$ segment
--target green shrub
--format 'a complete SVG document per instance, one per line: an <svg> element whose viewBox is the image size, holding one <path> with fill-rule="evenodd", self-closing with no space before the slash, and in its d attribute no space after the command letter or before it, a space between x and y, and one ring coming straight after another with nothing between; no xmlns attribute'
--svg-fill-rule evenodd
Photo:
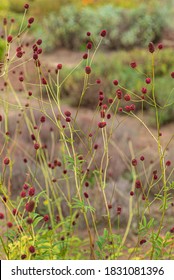
<svg viewBox="0 0 174 280"><path fill-rule="evenodd" d="M95 9L91 7L88 7L80 9L73 5L71 5L62 7L59 13L52 13L45 18L43 22L43 29L41 28L38 32L42 33L45 39L45 47L48 51L57 47L64 47L72 49L80 49L86 40L86 32L90 30L94 37L99 34L100 30L104 28L107 30L107 37L105 41L106 48L115 49L123 48L126 49L132 48L136 46L143 47L150 41L157 42L161 37L163 30L167 25L166 19L167 17L167 8L163 8L162 10L156 5L152 6L142 5L135 9L130 10L109 5L102 6Z"/></svg>
<svg viewBox="0 0 174 280"><path fill-rule="evenodd" d="M46 1L48 0L33 0L33 4L31 6L31 14L33 14L35 16L39 17L43 18L42 17L47 15L51 12L58 12L62 6L67 5L65 4L69 4L73 1L69 0L57 0L59 1L52 0Z"/></svg>
<svg viewBox="0 0 174 280"><path fill-rule="evenodd" d="M19 13L23 13L24 11L24 5L26 2L26 0L18 0L16 1L12 0L8 0L9 2L10 9L12 12ZM33 1L31 0L30 0L29 3Z"/></svg>
<svg viewBox="0 0 174 280"><path fill-rule="evenodd" d="M0 62L2 60L5 50L5 41L0 38Z"/></svg>

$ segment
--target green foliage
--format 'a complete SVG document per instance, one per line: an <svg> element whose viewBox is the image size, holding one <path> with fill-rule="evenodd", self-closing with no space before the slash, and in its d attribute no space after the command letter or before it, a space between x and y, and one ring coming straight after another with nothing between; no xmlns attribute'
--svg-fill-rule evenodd
<svg viewBox="0 0 174 280"><path fill-rule="evenodd" d="M18 0L16 1L12 0L8 0L9 2L9 7L12 12L19 13L23 13L24 11L24 4L27 2L24 0ZM30 4L31 0L29 2Z"/></svg>
<svg viewBox="0 0 174 280"><path fill-rule="evenodd" d="M43 24L44 33L41 28L38 32L43 33L45 40L45 49L48 51L57 47L64 47L72 49L80 49L87 39L86 36L86 31L91 31L93 37L98 36L102 28L107 30L107 36L105 42L106 48L115 49L123 48L127 49L136 46L145 46L150 41L158 41L161 37L162 32L168 23L166 22L167 8L162 10L156 5L149 8L148 5L142 5L135 9L129 10L111 5L98 6L95 10L91 7L87 7L80 9L73 5L71 6L63 6L60 10L59 14L55 13L50 14L44 19Z"/></svg>
<svg viewBox="0 0 174 280"><path fill-rule="evenodd" d="M72 1L70 0L61 0L57 1L53 0L46 1L48 0L33 0L30 11L34 16L41 17L41 18L47 15L51 12L58 12L62 6L66 5L67 4L71 4Z"/></svg>
<svg viewBox="0 0 174 280"><path fill-rule="evenodd" d="M0 38L0 60L1 62L5 51L5 45L6 47L5 41Z"/></svg>
<svg viewBox="0 0 174 280"><path fill-rule="evenodd" d="M8 10L9 6L9 0L1 0L0 5L0 11L4 10Z"/></svg>

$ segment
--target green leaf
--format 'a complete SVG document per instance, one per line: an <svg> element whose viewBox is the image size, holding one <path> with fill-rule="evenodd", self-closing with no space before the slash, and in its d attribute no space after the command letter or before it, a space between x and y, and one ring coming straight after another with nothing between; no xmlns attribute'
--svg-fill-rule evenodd
<svg viewBox="0 0 174 280"><path fill-rule="evenodd" d="M38 216L38 217L34 219L33 225L34 229L42 219L43 221L43 217L42 216Z"/></svg>

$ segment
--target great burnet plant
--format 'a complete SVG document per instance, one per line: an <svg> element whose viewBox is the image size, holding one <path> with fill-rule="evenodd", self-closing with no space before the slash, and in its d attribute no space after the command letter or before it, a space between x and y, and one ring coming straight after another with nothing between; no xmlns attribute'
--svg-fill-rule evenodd
<svg viewBox="0 0 174 280"><path fill-rule="evenodd" d="M173 225L168 225L166 213L172 199L171 192L173 185L171 179L173 172L170 161L166 157L166 150L171 141L173 135L165 147L162 146L159 118L159 106L156 101L155 88L155 60L158 53L164 47L161 43L156 50L153 43L149 43L149 54L151 58L151 72L142 74L142 87L140 95L127 89L116 79L111 81L113 90L108 97L102 90L102 82L100 78L93 80L93 68L96 53L107 33L106 29L101 31L98 38L94 38L88 30L86 49L78 65L62 80L61 76L63 65L58 63L54 74L42 64L42 39L38 39L31 45L23 39L34 22L34 16L26 19L29 5L25 4L25 11L18 34L14 36L5 17L3 21L4 30L2 36L7 47L1 69L2 92L1 105L1 159L0 198L3 209L0 213L2 232L1 236L2 258L13 259L92 259L147 258L153 259L166 258L173 259ZM131 180L130 187L126 195L129 199L128 214L128 219L121 225L123 207L120 203L114 208L115 188L108 197L107 190L110 176L109 172L110 156L109 152L111 146L115 148L115 154L119 149L111 137L116 129L115 120L119 111L125 117L133 117L143 125L155 142L158 155L159 171L146 167L144 163L146 159L143 154L137 159L131 140L127 140L131 158L130 160L123 151L119 151L128 168ZM82 63L83 66L83 87L76 111L62 106L61 89L63 85L71 75ZM80 107L87 90L94 85L98 85L98 100L90 123L87 128L79 126ZM136 114L136 105L138 101L143 107L146 102L153 108L156 118L156 134L152 133L141 116ZM14 196L12 183L15 164L19 165L22 153L25 180L18 187L19 191L18 195ZM136 221L136 231L137 235L136 244L129 245L128 237L132 232L133 217ZM17 113L19 118L13 132L10 131L10 112ZM49 121L52 125L49 130L50 142L46 146L42 133ZM96 208L96 202L102 205L104 222L99 224ZM153 204L158 205L161 214L159 221L153 219ZM24 136L29 135L30 142L28 150L25 143L21 143L20 136L24 127ZM15 89L14 80L10 78L13 73L20 84L19 90ZM133 71L139 72L138 64L134 61L129 64ZM31 61L33 74L31 81L27 70L27 66ZM158 187L155 196L151 198L151 189ZM94 189L97 197L91 194ZM170 168L169 176L165 171ZM115 220L110 216L114 212ZM152 96L148 95L151 89ZM174 76L173 71L170 78Z"/></svg>

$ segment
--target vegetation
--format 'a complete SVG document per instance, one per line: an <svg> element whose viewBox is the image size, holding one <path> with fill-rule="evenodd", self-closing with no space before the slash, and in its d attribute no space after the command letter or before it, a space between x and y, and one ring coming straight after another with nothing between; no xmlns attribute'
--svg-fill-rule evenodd
<svg viewBox="0 0 174 280"><path fill-rule="evenodd" d="M165 118L165 110L173 106L172 98L174 73L173 68L173 60L168 51L163 50L163 44L156 45L150 41L145 52L134 51L129 55L123 51L123 67L117 56L114 62L110 61L108 56L97 54L101 45L108 41L109 31L103 29L94 37L91 44L90 33L86 35L85 54L77 65L67 73L63 65L58 63L54 75L42 62L42 38L40 37L31 45L23 42L25 37L36 19L28 14L29 4L24 5L25 12L17 32L13 30L14 21L3 20L3 32L2 37L6 52L2 59L0 78L2 95L0 99L1 108L0 119L0 130L1 134L0 145L1 164L0 185L0 221L2 230L0 238L1 246L1 258L34 260L43 259L57 260L64 259L119 259L125 256L129 259L174 259L174 230L173 217L168 214L173 204L173 167L168 152L174 136L172 131L164 145L161 130L161 109ZM151 138L155 156L151 155L151 164L148 163L141 147L141 135L137 133L139 144L134 148L130 135L132 128L127 125L129 117L138 121ZM112 157L119 158L126 165L129 184L124 191L118 186L109 168L112 164ZM92 117L82 116L80 109L91 87L97 97L93 102ZM74 95L81 89L76 108L64 107L64 90ZM146 107L154 113L155 131L148 126L144 117ZM171 89L165 88L165 98L160 99L158 91L163 84L163 76L166 76L171 85ZM127 136L126 140L119 135L119 141L114 141L113 136L119 133L119 127L123 124ZM20 182L16 185L16 175L14 170L21 168ZM137 241L129 244L128 237L133 233ZM118 143L126 141L125 150L120 150ZM161 214L156 220L154 208ZM72 77L77 79L74 83L82 85L74 87ZM16 80L21 85L17 91L15 84ZM121 192L122 200L115 200ZM124 210L128 215L123 219ZM47 134L48 144L44 139ZM154 169L154 161L158 167ZM110 73L106 80L106 73ZM141 108L141 113L136 108Z"/></svg>

